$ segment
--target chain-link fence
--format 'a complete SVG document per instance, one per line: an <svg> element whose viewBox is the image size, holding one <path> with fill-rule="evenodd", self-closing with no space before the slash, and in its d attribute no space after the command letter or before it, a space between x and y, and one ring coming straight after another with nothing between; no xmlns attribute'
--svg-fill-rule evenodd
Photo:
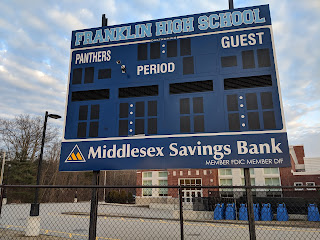
<svg viewBox="0 0 320 240"><path fill-rule="evenodd" d="M96 187L90 186L38 186L39 190L40 207L39 216L30 216L30 204L34 202L33 196L36 186L3 186L2 191L0 231L0 239L89 239L90 232L94 227L96 239L201 239L250 239L248 205L246 194L246 187L167 186ZM261 187L255 186L251 188L253 196L253 209L254 227L256 239L320 239L320 218L318 208L320 201L320 188L316 186L308 187L301 186L297 187ZM93 189L98 191L97 218L93 213L91 200ZM35 227L39 229L39 236L32 236Z"/></svg>

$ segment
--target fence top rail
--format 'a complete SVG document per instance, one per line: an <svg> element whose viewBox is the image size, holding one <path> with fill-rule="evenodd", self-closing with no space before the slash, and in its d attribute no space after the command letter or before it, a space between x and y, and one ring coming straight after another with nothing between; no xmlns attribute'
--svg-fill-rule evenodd
<svg viewBox="0 0 320 240"><path fill-rule="evenodd" d="M150 186L143 185L118 186L111 185L113 186L103 185L50 185L0 185L0 188L73 188L71 189L78 188L93 188L102 189L109 188L107 189L118 188L167 188L176 189L183 188L181 189L190 188L215 189L297 189L295 188L304 189L311 189L309 188L320 190L320 185L312 186L207 186L185 185L163 186L150 185Z"/></svg>

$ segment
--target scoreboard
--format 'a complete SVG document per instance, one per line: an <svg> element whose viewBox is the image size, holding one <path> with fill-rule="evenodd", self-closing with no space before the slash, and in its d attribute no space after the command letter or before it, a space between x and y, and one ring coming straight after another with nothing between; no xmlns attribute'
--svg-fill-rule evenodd
<svg viewBox="0 0 320 240"><path fill-rule="evenodd" d="M75 171L129 169L205 168L290 167L290 158L286 131L284 122L279 83L276 66L269 5L251 7L126 24L72 31L70 66L65 124L60 163L60 171Z"/></svg>

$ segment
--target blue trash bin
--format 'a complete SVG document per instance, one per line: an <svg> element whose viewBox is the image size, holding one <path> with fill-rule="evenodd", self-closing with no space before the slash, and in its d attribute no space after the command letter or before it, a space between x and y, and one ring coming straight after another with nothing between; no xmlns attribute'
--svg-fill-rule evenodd
<svg viewBox="0 0 320 240"><path fill-rule="evenodd" d="M235 204L233 203L231 204L227 204L225 214L225 219L228 220L235 220L236 218L235 208Z"/></svg>
<svg viewBox="0 0 320 240"><path fill-rule="evenodd" d="M320 216L318 208L316 204L309 204L308 209L308 221L320 221Z"/></svg>
<svg viewBox="0 0 320 240"><path fill-rule="evenodd" d="M217 204L214 211L214 220L223 220L224 218L224 203L220 204Z"/></svg>
<svg viewBox="0 0 320 240"><path fill-rule="evenodd" d="M240 204L239 215L239 220L248 221L248 212L246 204Z"/></svg>
<svg viewBox="0 0 320 240"><path fill-rule="evenodd" d="M262 204L261 215L261 220L264 221L272 221L273 219L273 212L272 214L271 204L269 203L267 204Z"/></svg>
<svg viewBox="0 0 320 240"><path fill-rule="evenodd" d="M279 204L277 208L277 221L288 221L289 219L289 218L285 204L283 203L284 204Z"/></svg>
<svg viewBox="0 0 320 240"><path fill-rule="evenodd" d="M253 204L254 214L254 220L256 221L260 221L260 215L259 214L260 210L260 206L258 202L257 204Z"/></svg>

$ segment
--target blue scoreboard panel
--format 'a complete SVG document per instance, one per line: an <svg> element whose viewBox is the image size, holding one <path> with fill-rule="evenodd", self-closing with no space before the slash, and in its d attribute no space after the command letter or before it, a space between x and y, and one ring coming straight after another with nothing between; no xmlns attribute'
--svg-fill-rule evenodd
<svg viewBox="0 0 320 240"><path fill-rule="evenodd" d="M269 5L192 15L120 25L73 31L72 35L70 67L64 137L62 144L60 171L76 171L126 169L204 168L285 167L290 165L290 160L275 59Z"/></svg>

